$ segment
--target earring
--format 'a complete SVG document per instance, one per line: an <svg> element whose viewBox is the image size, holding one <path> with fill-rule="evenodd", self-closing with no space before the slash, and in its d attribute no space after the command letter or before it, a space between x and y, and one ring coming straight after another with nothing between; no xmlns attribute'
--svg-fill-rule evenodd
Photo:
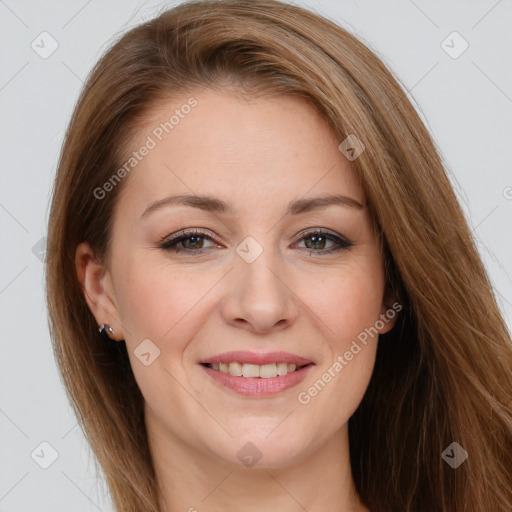
<svg viewBox="0 0 512 512"><path fill-rule="evenodd" d="M102 324L99 328L99 331L106 339L111 340L113 339L111 337L110 339L109 333L113 335L114 335L114 331L113 329L110 325L106 324Z"/></svg>

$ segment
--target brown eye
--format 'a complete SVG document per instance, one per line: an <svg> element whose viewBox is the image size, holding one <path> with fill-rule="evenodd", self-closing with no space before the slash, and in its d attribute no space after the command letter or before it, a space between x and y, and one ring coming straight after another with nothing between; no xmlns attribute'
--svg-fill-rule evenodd
<svg viewBox="0 0 512 512"><path fill-rule="evenodd" d="M159 247L162 249L172 251L176 253L185 252L192 254L197 253L202 253L209 247L204 247L205 240L214 242L213 238L206 233L196 230L184 230L169 238L160 243ZM212 244L214 247L216 244Z"/></svg>
<svg viewBox="0 0 512 512"><path fill-rule="evenodd" d="M306 233L303 233L300 241L305 241L307 249L311 252L322 254L331 253L346 249L353 246L354 244L343 238L330 232L322 230L319 230ZM334 243L334 247L331 247L325 250L326 244L329 242Z"/></svg>

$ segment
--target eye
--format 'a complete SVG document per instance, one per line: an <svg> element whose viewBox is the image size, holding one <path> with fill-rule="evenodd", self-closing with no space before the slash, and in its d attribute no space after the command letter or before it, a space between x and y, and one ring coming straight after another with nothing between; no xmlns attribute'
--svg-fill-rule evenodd
<svg viewBox="0 0 512 512"><path fill-rule="evenodd" d="M169 237L163 238L158 245L162 249L176 253L186 253L192 255L203 254L209 247L205 245L205 241L212 242L210 247L220 246L211 235L199 229L194 228L183 230ZM319 228L311 231L300 233L301 238L298 243L305 242L306 246L298 248L309 250L310 254L314 253L320 255L335 253L352 247L354 244L345 238L323 229ZM335 244L327 249L325 249L327 243Z"/></svg>
<svg viewBox="0 0 512 512"><path fill-rule="evenodd" d="M213 237L209 236L208 234L197 229L188 229L186 230L182 230L169 238L161 240L159 247L162 249L172 251L176 253L182 252L199 254L204 252L204 240L214 241Z"/></svg>
<svg viewBox="0 0 512 512"><path fill-rule="evenodd" d="M345 238L323 229L316 229L316 230L305 233L304 232L300 234L301 237L300 242L305 241L306 245L306 249L310 249L310 254L314 252L320 255L328 254L347 249L353 246L354 244ZM327 242L330 242L334 243L334 247L324 250Z"/></svg>

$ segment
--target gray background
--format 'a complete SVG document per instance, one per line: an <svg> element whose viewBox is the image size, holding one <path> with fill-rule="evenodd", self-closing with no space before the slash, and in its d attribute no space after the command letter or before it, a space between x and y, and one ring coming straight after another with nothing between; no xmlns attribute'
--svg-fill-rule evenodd
<svg viewBox="0 0 512 512"><path fill-rule="evenodd" d="M0 303L2 351L0 375L0 512L112 511L107 492L95 479L92 456L67 402L53 358L48 331L43 290L43 267L37 243L45 236L49 198L63 134L86 75L115 36L156 14L158 8L177 3L82 0L48 2L0 0L0 37L2 56L0 71L1 180L0 219L2 244L0 272ZM404 0L386 1L295 1L318 11L356 34L397 74L438 145L472 228L510 328L512 324L512 248L511 234L512 206L511 139L512 92L511 51L512 1L421 1ZM30 46L39 44L39 52L51 50L51 40L40 33L47 31L58 44L56 52L44 59ZM39 465L52 463L51 450L41 443L48 442L59 456L46 470ZM457 31L470 46L459 56L463 41L450 33Z"/></svg>

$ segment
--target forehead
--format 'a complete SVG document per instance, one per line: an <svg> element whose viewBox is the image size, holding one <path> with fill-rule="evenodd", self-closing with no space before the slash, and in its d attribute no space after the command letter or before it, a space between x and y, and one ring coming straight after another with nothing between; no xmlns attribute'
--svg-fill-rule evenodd
<svg viewBox="0 0 512 512"><path fill-rule="evenodd" d="M345 156L338 149L340 141L327 122L313 106L300 98L289 96L246 98L232 92L208 89L189 94L161 103L146 114L144 124L137 128L132 137L124 164L134 151L138 153L129 172L120 201L141 214L148 203L174 193L201 194L214 195L249 208L276 203L288 204L289 199L312 195L341 193L349 195L360 202L364 201L362 189Z"/></svg>

